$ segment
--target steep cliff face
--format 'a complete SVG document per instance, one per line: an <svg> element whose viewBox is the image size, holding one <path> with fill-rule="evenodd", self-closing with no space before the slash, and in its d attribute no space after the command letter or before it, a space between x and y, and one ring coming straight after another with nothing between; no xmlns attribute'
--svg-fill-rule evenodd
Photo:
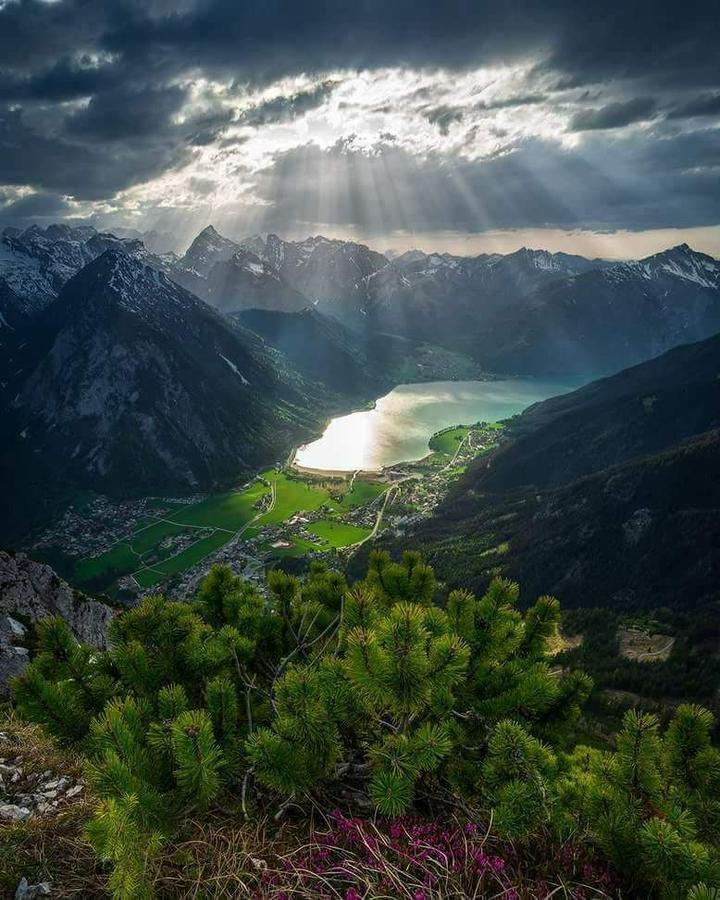
<svg viewBox="0 0 720 900"><path fill-rule="evenodd" d="M91 599L74 590L56 574L50 566L30 560L27 556L0 551L0 696L7 692L7 679L21 672L28 663L28 651L24 645L28 625L50 616L59 616L64 619L78 640L102 648L106 647L108 627L114 612L109 606Z"/></svg>

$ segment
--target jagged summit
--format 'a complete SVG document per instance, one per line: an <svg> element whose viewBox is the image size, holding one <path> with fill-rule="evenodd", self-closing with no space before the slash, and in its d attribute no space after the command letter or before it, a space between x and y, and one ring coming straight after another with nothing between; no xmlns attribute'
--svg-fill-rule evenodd
<svg viewBox="0 0 720 900"><path fill-rule="evenodd" d="M110 233L100 232L90 226L72 227L61 223L43 228L36 225L21 231L14 229L5 229L0 237L0 294L4 286L13 293L12 309L8 301L4 306L0 301L0 311L7 320L29 319L38 314L54 300L65 283L85 266L110 248L138 257L161 268L165 263L148 252L140 240L120 238Z"/></svg>
<svg viewBox="0 0 720 900"><path fill-rule="evenodd" d="M690 282L702 288L715 289L720 285L720 262L712 257L692 248L686 243L682 243L639 260L618 265L617 270L621 272L637 271L646 279L678 279Z"/></svg>
<svg viewBox="0 0 720 900"><path fill-rule="evenodd" d="M136 256L116 247L111 247L91 262L65 285L55 306L49 310L54 319L63 314L67 302L87 307L98 303L106 305L113 304L135 314L146 317L156 314L165 305L167 314L174 308L176 313L193 308L207 310L199 299L156 269L148 265Z"/></svg>
<svg viewBox="0 0 720 900"><path fill-rule="evenodd" d="M720 326L720 262L684 243L636 261L591 260L579 256L526 247L509 254L481 254L471 257L411 250L390 259L360 243L316 235L290 242L273 233L257 234L238 242L224 236L210 223L197 235L183 257L151 255L140 240L61 224L19 231L7 228L0 239L0 340L5 348L14 342L14 329L19 329L53 301L64 284L92 260L113 248L141 261L227 314L255 308L288 312L312 306L351 327L401 335L467 353L488 370L536 374L568 372L601 373L634 363L685 340L702 338Z"/></svg>
<svg viewBox="0 0 720 900"><path fill-rule="evenodd" d="M239 248L239 244L221 235L212 225L208 225L197 235L188 248L181 261L183 266L200 274L205 277L217 262L229 259Z"/></svg>

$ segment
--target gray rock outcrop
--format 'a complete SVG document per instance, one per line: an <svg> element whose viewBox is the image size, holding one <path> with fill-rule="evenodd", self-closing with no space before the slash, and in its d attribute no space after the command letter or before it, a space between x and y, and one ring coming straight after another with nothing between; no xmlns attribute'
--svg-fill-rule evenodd
<svg viewBox="0 0 720 900"><path fill-rule="evenodd" d="M108 624L115 613L108 605L92 600L74 590L54 572L50 566L30 560L26 555L0 551L0 695L5 694L7 679L22 672L28 661L28 650L22 646L26 631L26 623L33 623L49 616L62 616L78 640L103 649L106 645Z"/></svg>

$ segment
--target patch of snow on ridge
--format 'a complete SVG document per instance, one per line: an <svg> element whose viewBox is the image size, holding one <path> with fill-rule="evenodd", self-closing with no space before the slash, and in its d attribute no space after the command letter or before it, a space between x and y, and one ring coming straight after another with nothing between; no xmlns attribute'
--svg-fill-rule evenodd
<svg viewBox="0 0 720 900"><path fill-rule="evenodd" d="M37 293L43 296L50 297L54 296L51 286L41 269L40 261L25 252L9 246L7 242L0 240L0 274L11 288L21 295Z"/></svg>
<svg viewBox="0 0 720 900"><path fill-rule="evenodd" d="M674 261L670 261L662 264L662 269L669 274L682 279L696 283L701 286L711 288L716 286L714 282L705 277L702 268L698 267L686 268L681 267Z"/></svg>
<svg viewBox="0 0 720 900"><path fill-rule="evenodd" d="M557 262L549 252L545 251L539 251L534 257L534 263L536 268L540 270L550 271L554 271L560 268Z"/></svg>
<svg viewBox="0 0 720 900"><path fill-rule="evenodd" d="M242 374L234 363L222 354L218 354L226 363L240 378L243 384L248 385L250 383Z"/></svg>

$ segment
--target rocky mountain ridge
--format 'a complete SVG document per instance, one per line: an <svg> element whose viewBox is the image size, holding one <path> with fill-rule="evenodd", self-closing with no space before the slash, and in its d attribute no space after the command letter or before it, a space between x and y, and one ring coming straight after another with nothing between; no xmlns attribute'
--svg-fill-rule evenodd
<svg viewBox="0 0 720 900"><path fill-rule="evenodd" d="M362 332L385 332L441 345L473 357L484 370L516 374L605 374L639 362L678 344L705 338L720 328L720 262L683 244L640 260L614 262L526 248L507 254L483 254L467 257L414 250L390 258L362 244L317 236L289 242L272 233L233 242L209 225L195 238L183 256L151 254L140 241L62 225L24 230L6 229L0 239L0 342L12 350L13 331L50 303L68 278L111 246L162 272L226 314L254 308L294 313L310 306Z"/></svg>
<svg viewBox="0 0 720 900"><path fill-rule="evenodd" d="M21 302L20 311L26 315L37 314L53 300L67 281L87 264L109 249L118 249L145 261L152 260L158 268L166 264L150 253L139 239L119 238L109 233L102 233L89 226L75 227L64 225L51 225L44 228L32 226L24 230L6 228L0 234L0 283L11 289Z"/></svg>
<svg viewBox="0 0 720 900"><path fill-rule="evenodd" d="M720 327L720 262L683 244L637 261L616 262L526 248L507 254L484 254L468 257L412 250L389 259L364 245L317 236L300 241L285 241L273 234L252 236L240 242L229 241L210 227L199 235L183 258L171 270L171 275L224 312L235 312L254 307L288 312L311 306L360 331L386 332L442 345L474 357L484 370L516 374L604 374L641 361L676 345L708 336Z"/></svg>
<svg viewBox="0 0 720 900"><path fill-rule="evenodd" d="M324 398L271 354L259 338L236 325L160 272L124 252L112 248L68 280L57 299L38 317L22 351L21 366L6 385L6 407L1 427L3 445L0 455L0 470L11 489L2 502L9 520L36 504L54 506L53 495L82 488L135 494L162 488L192 490L226 482L273 460L322 419Z"/></svg>

